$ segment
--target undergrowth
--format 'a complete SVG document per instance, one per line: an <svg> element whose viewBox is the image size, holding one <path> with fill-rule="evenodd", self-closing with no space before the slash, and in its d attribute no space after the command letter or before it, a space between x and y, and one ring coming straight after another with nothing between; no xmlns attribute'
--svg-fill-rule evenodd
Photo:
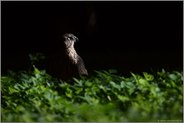
<svg viewBox="0 0 184 123"><path fill-rule="evenodd" d="M1 77L1 120L5 122L20 122L18 121L27 122L35 121L40 122L52 121L59 122L97 122L114 122L137 121L147 121L151 122L166 121L183 121L183 72L175 71L168 72L164 70L152 73L143 72L140 76L140 74L131 73L130 77L119 76L115 70L101 71L96 71L94 75L90 77L81 77L77 79L75 77L72 81L72 84L57 79L47 74L45 70L40 70L35 67L33 72L28 72L24 71L15 73L16 72L11 71L6 75Z"/></svg>

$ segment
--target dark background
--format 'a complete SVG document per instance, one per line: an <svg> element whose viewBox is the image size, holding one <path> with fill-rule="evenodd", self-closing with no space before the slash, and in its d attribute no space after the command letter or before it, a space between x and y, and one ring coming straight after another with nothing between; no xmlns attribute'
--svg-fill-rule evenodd
<svg viewBox="0 0 184 123"><path fill-rule="evenodd" d="M2 45L2 67L1 71L3 75L9 70L25 70L30 67L30 63L28 54L33 53L40 52L44 53L46 57L56 55L57 48L59 48L58 41L58 36L66 32L70 32L75 34L79 38L79 42L75 46L78 53L83 59L88 70L90 72L94 70L106 70L111 68L116 69L121 73L124 74L132 72L140 72L154 70L160 70L163 68L167 70L182 70L183 60L183 1L167 2L117 2L67 2L13 2L1 1L2 23L1 21L2 29L2 39L1 37ZM48 67L43 63L42 67L46 69Z"/></svg>

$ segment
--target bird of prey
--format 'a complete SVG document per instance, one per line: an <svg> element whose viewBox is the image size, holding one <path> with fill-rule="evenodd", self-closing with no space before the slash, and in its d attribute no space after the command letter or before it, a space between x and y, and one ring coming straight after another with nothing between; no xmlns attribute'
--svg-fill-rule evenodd
<svg viewBox="0 0 184 123"><path fill-rule="evenodd" d="M85 67L83 60L77 53L74 47L75 42L79 40L76 36L70 33L65 33L65 34L61 36L60 41L59 41L61 45L59 47L60 50L58 54L59 56L59 58L57 60L57 64L54 65L57 67L53 68L52 72L53 71L57 72L57 73L61 79L62 80L68 80L74 77L77 77L81 75L88 75L88 73Z"/></svg>

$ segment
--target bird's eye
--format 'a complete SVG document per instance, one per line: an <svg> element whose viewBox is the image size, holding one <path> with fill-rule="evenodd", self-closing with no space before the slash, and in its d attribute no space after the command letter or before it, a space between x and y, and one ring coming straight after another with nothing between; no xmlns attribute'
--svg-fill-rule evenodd
<svg viewBox="0 0 184 123"><path fill-rule="evenodd" d="M73 37L69 37L70 40L74 40Z"/></svg>

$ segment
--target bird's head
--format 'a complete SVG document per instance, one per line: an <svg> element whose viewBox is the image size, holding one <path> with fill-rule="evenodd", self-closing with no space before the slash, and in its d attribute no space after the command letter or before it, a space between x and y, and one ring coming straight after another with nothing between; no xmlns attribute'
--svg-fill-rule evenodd
<svg viewBox="0 0 184 123"><path fill-rule="evenodd" d="M73 47L75 42L79 40L76 36L70 33L66 33L62 36L64 40L64 43L67 49L68 48Z"/></svg>

